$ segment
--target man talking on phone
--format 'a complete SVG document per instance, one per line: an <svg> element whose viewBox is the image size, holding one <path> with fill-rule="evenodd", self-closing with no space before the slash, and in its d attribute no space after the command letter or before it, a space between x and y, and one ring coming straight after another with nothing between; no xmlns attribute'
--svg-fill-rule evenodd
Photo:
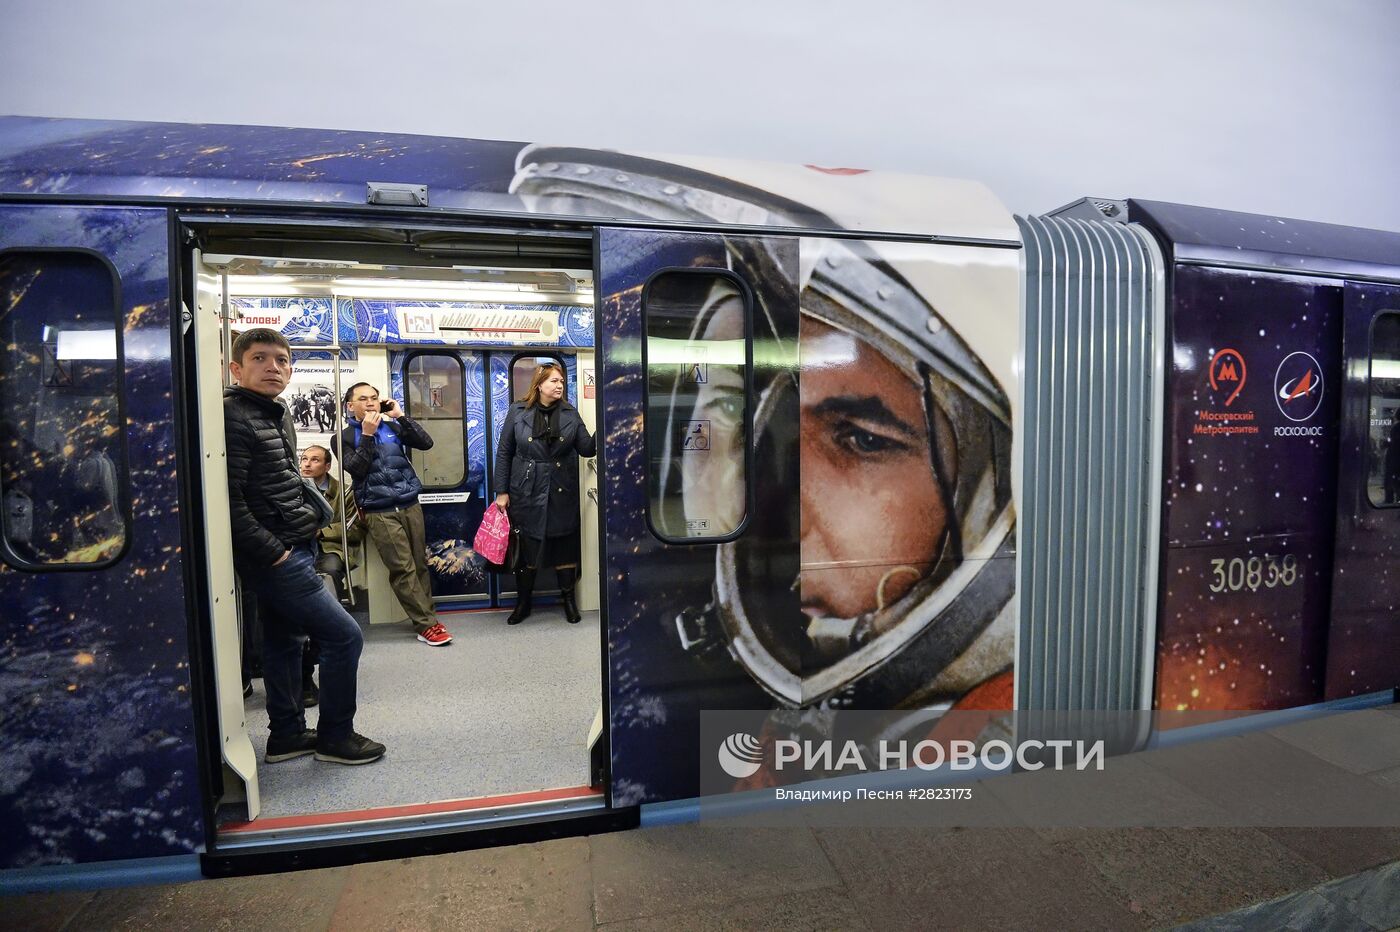
<svg viewBox="0 0 1400 932"><path fill-rule="evenodd" d="M453 638L435 616L426 557L426 539L423 513L418 497L422 487L408 456L408 449L430 450L434 439L392 399L381 401L377 388L361 381L348 389L344 399L351 421L336 440L346 470L354 479L353 490L369 536L389 572L391 587L416 630L418 640L432 647L448 645Z"/></svg>

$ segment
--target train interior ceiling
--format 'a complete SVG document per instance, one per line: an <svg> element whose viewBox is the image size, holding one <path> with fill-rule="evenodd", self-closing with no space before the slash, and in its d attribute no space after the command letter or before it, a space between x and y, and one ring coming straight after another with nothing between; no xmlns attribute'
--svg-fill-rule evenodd
<svg viewBox="0 0 1400 932"><path fill-rule="evenodd" d="M277 623L277 607L263 605L234 578L232 600L213 601L212 661L223 753L223 794L217 806L221 839L231 845L333 826L438 815L550 812L603 805L602 705L596 469L580 468L581 552L577 597L584 621L567 625L551 574L539 574L534 612L522 625L505 625L516 598L514 577L489 573L470 547L491 494L496 446L507 406L525 393L538 362L553 358L568 372L567 397L594 428L592 238L227 223L194 229L185 267L194 272L183 293L195 320L187 334L205 449L220 439L229 347L238 331L261 325L282 331L293 346L294 374L282 398L296 426L298 455L312 445L327 446L347 423L343 395L355 382L368 382L396 401L435 439L432 450L410 454L424 488L422 500L434 610L454 641L435 648L418 639L375 547L352 523L340 544L349 555L344 576L324 579L364 631L354 729L387 746L386 756L370 766L346 767L305 757L268 764L264 759L268 722L259 663L260 624ZM227 591L227 533L226 470L206 459L204 491L212 593ZM338 456L331 456L330 477L354 485ZM307 727L315 728L317 705L306 708Z"/></svg>

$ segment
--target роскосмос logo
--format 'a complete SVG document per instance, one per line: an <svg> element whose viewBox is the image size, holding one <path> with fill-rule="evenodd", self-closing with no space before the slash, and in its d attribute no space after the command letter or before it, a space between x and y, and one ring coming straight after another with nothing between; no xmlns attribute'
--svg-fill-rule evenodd
<svg viewBox="0 0 1400 932"><path fill-rule="evenodd" d="M1323 382L1321 369L1314 357L1304 351L1296 351L1283 358L1276 372L1275 383L1275 400L1281 413L1292 421L1304 421L1312 417L1320 407L1323 395Z"/></svg>

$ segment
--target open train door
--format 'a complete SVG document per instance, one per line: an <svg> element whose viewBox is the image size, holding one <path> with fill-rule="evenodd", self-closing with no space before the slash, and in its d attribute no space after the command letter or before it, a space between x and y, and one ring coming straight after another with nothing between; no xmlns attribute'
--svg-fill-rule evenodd
<svg viewBox="0 0 1400 932"><path fill-rule="evenodd" d="M3 203L0 212L0 492L0 765L5 775L0 790L0 868L191 854L206 840L192 688L199 689L199 671L191 669L189 562L180 459L182 389L171 345L180 325L179 305L171 306L171 217L163 209Z"/></svg>
<svg viewBox="0 0 1400 932"><path fill-rule="evenodd" d="M800 594L789 586L766 586L765 580L796 579L799 558L797 339L798 240L789 237L729 236L606 228L598 231L599 427L604 525L604 628L613 806L696 795L698 783L698 708L764 708L770 701L731 659L730 649L778 656L784 645L756 643L744 619L756 613L782 618L798 618ZM769 688L798 694L799 681L775 665Z"/></svg>
<svg viewBox="0 0 1400 932"><path fill-rule="evenodd" d="M194 397L187 402L195 407L198 422L203 511L200 524L203 536L196 542L208 553L209 631L217 705L217 726L224 790L216 804L230 807L240 818L255 819L261 810L256 757L247 726L242 685L242 631L238 592L234 573L222 397L232 336L226 274L215 275L205 264L201 252L194 250L192 274L196 292L190 331L184 336L193 367Z"/></svg>
<svg viewBox="0 0 1400 932"><path fill-rule="evenodd" d="M1338 506L1325 698L1335 699L1393 688L1400 684L1400 287L1374 284L1349 283L1345 286L1341 434L1338 476Z"/></svg>

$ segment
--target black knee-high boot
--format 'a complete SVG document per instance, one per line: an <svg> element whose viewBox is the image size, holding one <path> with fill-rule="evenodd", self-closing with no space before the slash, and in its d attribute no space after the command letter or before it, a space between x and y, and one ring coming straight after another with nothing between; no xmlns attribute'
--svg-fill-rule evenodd
<svg viewBox="0 0 1400 932"><path fill-rule="evenodd" d="M517 585L517 604L507 620L507 624L512 625L518 624L528 617L532 608L532 593L536 572L535 568L531 567L520 571L515 574Z"/></svg>
<svg viewBox="0 0 1400 932"><path fill-rule="evenodd" d="M562 601L566 619L570 624L577 624L581 619L581 615L576 605L574 597L574 590L577 574L576 568L572 567L556 568L556 574L560 588Z"/></svg>

